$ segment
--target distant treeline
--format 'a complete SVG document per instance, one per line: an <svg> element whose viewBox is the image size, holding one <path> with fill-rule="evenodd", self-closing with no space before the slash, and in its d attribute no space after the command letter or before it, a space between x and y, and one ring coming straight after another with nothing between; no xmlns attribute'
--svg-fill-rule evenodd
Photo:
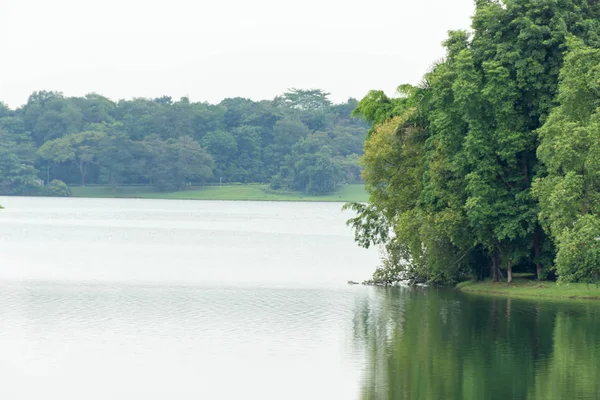
<svg viewBox="0 0 600 400"><path fill-rule="evenodd" d="M332 104L323 90L292 90L270 101L254 101L242 98L225 99L220 104L192 103L186 97L174 102L170 97L113 101L98 94L90 94L83 97L66 97L58 92L39 91L32 94L25 105L13 111L0 102L0 194L64 194L67 184L149 184L165 191L181 189L190 183L233 182L269 183L272 187L316 194L332 192L338 184L360 182L358 159L362 152L364 138L368 127L364 122L350 116L358 101L350 99L345 104Z"/></svg>

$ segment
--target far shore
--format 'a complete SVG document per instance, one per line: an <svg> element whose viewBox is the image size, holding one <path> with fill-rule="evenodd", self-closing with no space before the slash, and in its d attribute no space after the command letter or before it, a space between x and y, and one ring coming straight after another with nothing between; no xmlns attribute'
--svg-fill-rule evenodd
<svg viewBox="0 0 600 400"><path fill-rule="evenodd" d="M600 300L600 284L572 283L566 283L560 284L556 282L548 281L540 281L524 278L518 278L509 284L505 282L492 282L491 280L463 282L457 285L457 289L469 293L493 295L500 295L510 297L546 299L581 299Z"/></svg>
<svg viewBox="0 0 600 400"><path fill-rule="evenodd" d="M117 187L115 191L111 186L83 186L71 187L72 197L97 198L132 198L157 199L204 200L260 201L294 201L317 202L367 202L369 196L362 184L351 184L340 186L338 190L324 195L312 195L301 192L271 190L267 184L245 184L243 185L227 185L196 187L186 190L171 192L164 192L156 191L152 186L129 186Z"/></svg>

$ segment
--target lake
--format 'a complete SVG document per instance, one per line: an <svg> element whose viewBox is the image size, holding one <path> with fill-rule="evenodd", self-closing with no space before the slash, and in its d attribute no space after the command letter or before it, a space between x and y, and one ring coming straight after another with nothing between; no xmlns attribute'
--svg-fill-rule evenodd
<svg viewBox="0 0 600 400"><path fill-rule="evenodd" d="M380 260L376 249L359 249L344 222L351 214L340 212L340 203L219 202L162 200L1 198L0 218L0 397L4 399L171 399L600 399L600 301L544 302L467 295L448 289L409 289L348 286L345 281L367 279Z"/></svg>

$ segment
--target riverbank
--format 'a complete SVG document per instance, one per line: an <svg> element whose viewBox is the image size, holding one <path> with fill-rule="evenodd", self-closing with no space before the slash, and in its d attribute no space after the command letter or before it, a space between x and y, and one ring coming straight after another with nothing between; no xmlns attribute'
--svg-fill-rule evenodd
<svg viewBox="0 0 600 400"><path fill-rule="evenodd" d="M226 200L249 201L297 201L320 202L368 202L368 194L361 183L341 186L338 190L330 194L318 196L314 195L307 195L301 192L285 191L277 191L270 189L268 185L254 184L247 185L231 185L196 187L186 190L174 192L158 192L152 187L147 186L131 187L118 187L115 193L110 186L99 186L71 187L72 197L99 198L136 198L159 199L202 200Z"/></svg>
<svg viewBox="0 0 600 400"><path fill-rule="evenodd" d="M460 283L456 286L460 291L471 293L502 295L514 297L560 299L596 299L600 300L600 285L580 283L558 284L555 282L546 281L538 282L539 281L523 278L517 278L510 284L503 282L493 282L489 280L481 281L469 281Z"/></svg>

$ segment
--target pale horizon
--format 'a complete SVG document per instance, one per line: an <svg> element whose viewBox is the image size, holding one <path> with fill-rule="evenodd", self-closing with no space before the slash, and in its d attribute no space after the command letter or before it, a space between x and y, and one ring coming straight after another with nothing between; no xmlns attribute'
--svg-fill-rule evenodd
<svg viewBox="0 0 600 400"><path fill-rule="evenodd" d="M468 29L474 8L472 0L406 2L392 3L382 0L373 0L368 7L358 8L358 2L308 0L300 5L263 0L251 4L237 0L216 2L170 1L113 0L85 5L80 0L5 0L0 5L0 34L5 39L3 44L4 62L0 68L0 100L13 109L22 106L32 92L42 90L63 92L68 97L97 93L113 100L170 96L175 100L188 96L191 102L218 103L225 98L242 97L257 101L270 100L293 87L304 89L318 88L330 93L332 102L341 103L351 98L361 99L369 90L376 89L394 95L397 86L404 83L417 83L430 66L445 54L441 44L449 30Z"/></svg>

